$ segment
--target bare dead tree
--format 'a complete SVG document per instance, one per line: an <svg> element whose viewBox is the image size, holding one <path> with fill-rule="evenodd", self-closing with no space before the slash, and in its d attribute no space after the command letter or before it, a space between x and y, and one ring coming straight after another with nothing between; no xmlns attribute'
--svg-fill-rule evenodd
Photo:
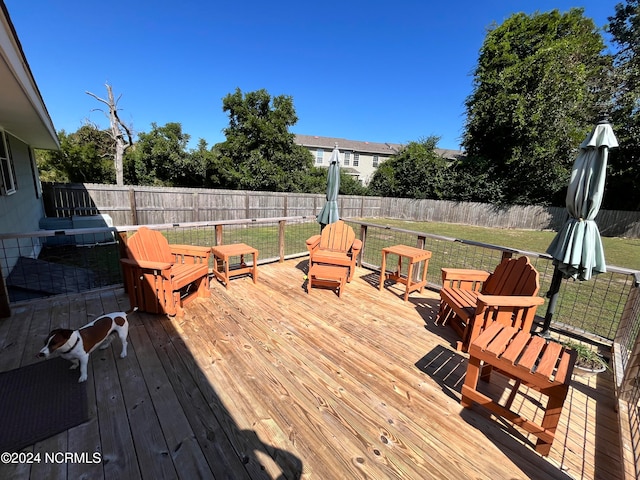
<svg viewBox="0 0 640 480"><path fill-rule="evenodd" d="M116 174L116 184L120 186L124 185L123 164L123 157L127 149L133 145L131 131L129 127L120 120L117 112L118 110L117 105L122 95L118 96L117 101L114 97L111 85L105 84L108 94L108 101L88 91L86 93L102 103L108 106L109 110L108 114L102 110L109 120L110 124L109 133L115 144L114 162Z"/></svg>

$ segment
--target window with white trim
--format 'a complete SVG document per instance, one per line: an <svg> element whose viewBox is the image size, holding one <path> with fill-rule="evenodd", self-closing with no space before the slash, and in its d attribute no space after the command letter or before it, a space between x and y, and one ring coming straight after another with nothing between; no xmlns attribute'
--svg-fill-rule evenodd
<svg viewBox="0 0 640 480"><path fill-rule="evenodd" d="M379 164L379 157L378 155L374 155L373 158L373 162L372 166L375 168L377 168Z"/></svg>
<svg viewBox="0 0 640 480"><path fill-rule="evenodd" d="M11 155L8 139L4 131L0 131L0 193L3 195L9 195L15 193L16 189L15 169Z"/></svg>
<svg viewBox="0 0 640 480"><path fill-rule="evenodd" d="M321 164L323 163L324 151L323 149L318 149L316 153L316 164Z"/></svg>
<svg viewBox="0 0 640 480"><path fill-rule="evenodd" d="M344 166L349 166L350 162L350 158L351 152L344 152Z"/></svg>
<svg viewBox="0 0 640 480"><path fill-rule="evenodd" d="M359 153L355 152L357 153L354 153L353 166L355 167L359 166Z"/></svg>

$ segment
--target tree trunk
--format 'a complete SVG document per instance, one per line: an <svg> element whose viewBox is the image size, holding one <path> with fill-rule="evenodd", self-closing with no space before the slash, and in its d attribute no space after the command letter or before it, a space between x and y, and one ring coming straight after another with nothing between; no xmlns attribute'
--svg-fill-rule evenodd
<svg viewBox="0 0 640 480"><path fill-rule="evenodd" d="M111 85L105 84L108 94L108 100L105 100L90 92L85 92L110 108L108 116L110 124L109 133L115 144L114 155L114 164L116 176L116 183L119 187L124 185L123 164L123 158L126 151L132 144L132 136L130 130L119 118L117 111L117 104L120 98L116 100L114 97Z"/></svg>

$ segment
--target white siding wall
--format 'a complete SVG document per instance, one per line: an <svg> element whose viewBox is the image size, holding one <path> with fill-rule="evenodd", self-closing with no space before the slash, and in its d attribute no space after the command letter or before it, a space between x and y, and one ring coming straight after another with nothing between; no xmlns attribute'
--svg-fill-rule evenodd
<svg viewBox="0 0 640 480"><path fill-rule="evenodd" d="M341 167L344 167L356 170L358 173L358 180L366 186L371 180L377 168L373 166L374 154L349 150L351 152L349 165L344 165L344 153L346 150L340 149L340 157ZM314 159L314 166L328 168L332 152L332 149L324 149L322 160L322 163L317 163L318 153L319 147L307 147ZM378 166L390 157L378 154ZM354 166L355 153L359 153L359 159L358 166Z"/></svg>

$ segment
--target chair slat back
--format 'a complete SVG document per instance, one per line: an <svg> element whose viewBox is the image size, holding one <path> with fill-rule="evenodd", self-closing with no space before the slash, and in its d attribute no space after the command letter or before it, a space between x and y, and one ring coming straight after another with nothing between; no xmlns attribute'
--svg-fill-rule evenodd
<svg viewBox="0 0 640 480"><path fill-rule="evenodd" d="M330 224L329 224L322 230L320 244L319 248L322 250L327 250L339 252L348 252L351 248L355 240L355 233L352 228L341 220Z"/></svg>
<svg viewBox="0 0 640 480"><path fill-rule="evenodd" d="M535 268L530 264L528 257L522 256L517 259L507 259L502 261L488 279L483 286L482 293L489 295L514 295L533 296L537 295L540 287L539 282L539 274Z"/></svg>
<svg viewBox="0 0 640 480"><path fill-rule="evenodd" d="M130 259L160 262L174 263L175 259L170 250L168 242L161 232L149 229L146 227L141 227L136 233L127 240L127 254Z"/></svg>

